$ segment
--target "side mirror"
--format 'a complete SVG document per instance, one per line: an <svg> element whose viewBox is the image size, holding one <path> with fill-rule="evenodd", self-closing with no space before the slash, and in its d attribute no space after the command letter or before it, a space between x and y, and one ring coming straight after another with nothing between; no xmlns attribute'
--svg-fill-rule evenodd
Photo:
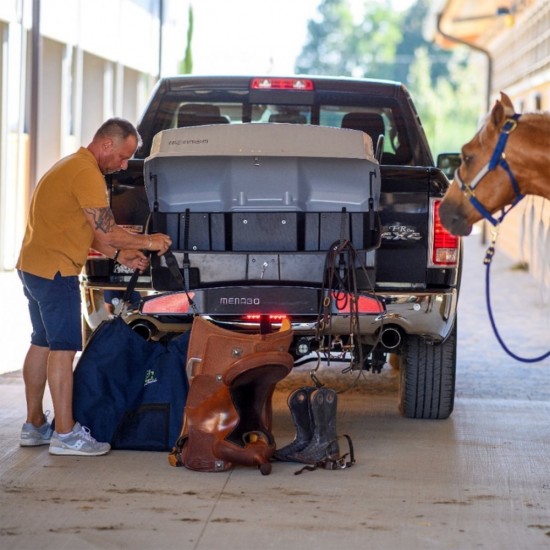
<svg viewBox="0 0 550 550"><path fill-rule="evenodd" d="M440 153L437 158L437 166L446 176L450 180L454 179L454 174L456 170L460 166L461 162L461 157L459 153Z"/></svg>

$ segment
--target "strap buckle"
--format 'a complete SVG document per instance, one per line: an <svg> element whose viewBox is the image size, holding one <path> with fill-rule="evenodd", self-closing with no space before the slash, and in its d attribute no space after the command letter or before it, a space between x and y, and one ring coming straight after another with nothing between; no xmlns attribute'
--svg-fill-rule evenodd
<svg viewBox="0 0 550 550"><path fill-rule="evenodd" d="M505 134L509 134L516 129L518 123L516 118L508 118L500 130L501 133Z"/></svg>

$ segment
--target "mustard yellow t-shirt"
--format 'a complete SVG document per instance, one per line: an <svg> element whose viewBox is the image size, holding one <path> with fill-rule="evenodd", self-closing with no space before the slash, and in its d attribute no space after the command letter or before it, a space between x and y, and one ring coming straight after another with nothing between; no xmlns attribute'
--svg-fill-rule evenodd
<svg viewBox="0 0 550 550"><path fill-rule="evenodd" d="M63 276L78 275L81 271L93 240L93 231L84 214L83 208L100 208L109 206L105 181L94 156L88 149L81 147L77 152L58 161L40 180L33 194L25 233L17 265L17 269L52 280L58 271Z"/></svg>

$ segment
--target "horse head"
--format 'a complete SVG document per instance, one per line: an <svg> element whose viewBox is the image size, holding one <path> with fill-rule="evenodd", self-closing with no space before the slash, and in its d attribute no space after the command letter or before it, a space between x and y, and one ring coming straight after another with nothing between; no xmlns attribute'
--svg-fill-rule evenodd
<svg viewBox="0 0 550 550"><path fill-rule="evenodd" d="M448 231L456 235L470 235L473 224L483 218L488 218L495 226L502 218L497 221L491 215L499 210L518 201L523 195L518 183L523 175L522 168L526 163L520 154L526 147L517 147L525 133L521 127L524 123L516 123L520 115L515 114L514 107L510 99L505 93L501 92L501 98L497 101L481 127L472 140L462 147L461 156L461 163L450 186L443 199L439 211L441 222ZM506 155L503 154L506 145Z"/></svg>

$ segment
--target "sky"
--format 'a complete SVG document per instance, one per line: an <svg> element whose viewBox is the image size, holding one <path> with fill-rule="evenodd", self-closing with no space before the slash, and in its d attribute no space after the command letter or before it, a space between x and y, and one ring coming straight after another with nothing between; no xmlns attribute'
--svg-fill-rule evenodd
<svg viewBox="0 0 550 550"><path fill-rule="evenodd" d="M193 48L193 73L198 74L268 74L281 75L293 73L296 58L300 53L307 37L307 22L315 16L317 8L321 0L193 0L194 23ZM406 10L414 0L393 0L394 9ZM365 0L349 0L352 8L360 9Z"/></svg>

